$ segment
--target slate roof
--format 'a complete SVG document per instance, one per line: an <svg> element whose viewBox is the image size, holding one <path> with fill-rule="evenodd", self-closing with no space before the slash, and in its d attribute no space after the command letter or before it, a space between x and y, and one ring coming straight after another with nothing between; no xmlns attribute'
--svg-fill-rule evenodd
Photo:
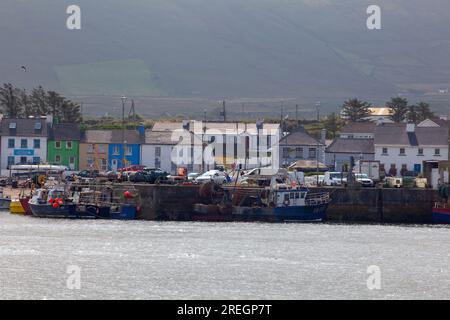
<svg viewBox="0 0 450 320"><path fill-rule="evenodd" d="M344 126L341 130L341 134L347 134L366 133L374 133L376 128L376 124L373 122L351 122Z"/></svg>
<svg viewBox="0 0 450 320"><path fill-rule="evenodd" d="M449 143L449 129L446 127L419 127L415 126L415 131L409 134L406 129L407 125L405 123L397 124L393 123L391 124L385 123L387 124L382 124L376 127L375 138L375 145L390 145L413 146L447 146Z"/></svg>
<svg viewBox="0 0 450 320"><path fill-rule="evenodd" d="M369 154L375 154L374 147L374 139L354 139L336 138L329 147L326 148L326 152L331 153L350 153L354 154L358 153Z"/></svg>
<svg viewBox="0 0 450 320"><path fill-rule="evenodd" d="M122 136L122 129L114 129L112 130L86 130L82 138L82 143L97 143L114 144L118 144L123 143ZM138 144L142 143L142 139L137 130L125 130L125 139L127 144Z"/></svg>
<svg viewBox="0 0 450 320"><path fill-rule="evenodd" d="M1 136L12 136L35 137L48 137L48 126L45 119L39 118L37 119L27 118L25 119L2 119L1 124ZM36 124L40 124L41 129L36 129Z"/></svg>
<svg viewBox="0 0 450 320"><path fill-rule="evenodd" d="M317 140L317 139L313 137L302 127L300 127L291 133L281 139L279 145L302 145L317 146L317 144L322 145L324 145Z"/></svg>
<svg viewBox="0 0 450 320"><path fill-rule="evenodd" d="M65 140L80 141L81 139L81 131L78 124L74 123L59 123L61 124L56 124L50 129L51 135L50 133L49 138L52 140Z"/></svg>
<svg viewBox="0 0 450 320"><path fill-rule="evenodd" d="M210 122L190 121L190 129L191 131L198 127L201 132L204 125L206 128L206 130L219 130L225 134L239 134L245 132L256 134L257 130L256 123L221 122ZM151 131L173 131L177 129L183 129L183 122L156 122L153 127ZM275 130L279 129L280 125L276 123L263 123L263 129L270 130Z"/></svg>

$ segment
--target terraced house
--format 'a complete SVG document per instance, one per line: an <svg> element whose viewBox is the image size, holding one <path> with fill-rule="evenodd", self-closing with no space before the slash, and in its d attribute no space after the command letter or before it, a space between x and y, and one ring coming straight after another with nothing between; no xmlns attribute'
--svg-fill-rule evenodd
<svg viewBox="0 0 450 320"><path fill-rule="evenodd" d="M126 130L123 137L123 131L119 129L113 130L86 130L82 137L79 150L80 170L90 169L102 171L115 171L126 166L137 165L140 163L140 145L144 135L135 130Z"/></svg>
<svg viewBox="0 0 450 320"><path fill-rule="evenodd" d="M47 158L49 163L54 164L67 166L70 170L75 171L79 170L79 147L81 136L81 132L78 124L71 123L54 124L49 131L48 150L48 154Z"/></svg>
<svg viewBox="0 0 450 320"><path fill-rule="evenodd" d="M2 175L7 175L9 166L16 164L38 164L47 162L47 142L48 130L51 125L51 117L47 119L43 118L11 119L3 119L1 122L1 170Z"/></svg>

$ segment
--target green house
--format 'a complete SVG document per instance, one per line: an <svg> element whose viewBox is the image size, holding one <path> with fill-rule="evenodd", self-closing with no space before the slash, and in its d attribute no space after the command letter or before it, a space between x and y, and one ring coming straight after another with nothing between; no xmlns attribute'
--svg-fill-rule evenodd
<svg viewBox="0 0 450 320"><path fill-rule="evenodd" d="M81 132L78 124L66 123L62 123L58 124L54 124L51 129L48 141L48 148L47 161L51 164L67 166L70 170L77 171L79 170L79 145L81 137Z"/></svg>

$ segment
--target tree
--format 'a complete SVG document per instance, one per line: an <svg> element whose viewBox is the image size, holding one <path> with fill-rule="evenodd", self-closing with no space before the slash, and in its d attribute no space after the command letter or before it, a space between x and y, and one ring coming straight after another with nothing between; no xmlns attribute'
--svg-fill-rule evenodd
<svg viewBox="0 0 450 320"><path fill-rule="evenodd" d="M391 112L390 119L395 122L399 123L403 121L407 118L408 110L408 102L406 98L396 97L395 98L391 98L391 100L390 101L386 103L386 107L392 109L392 114Z"/></svg>
<svg viewBox="0 0 450 320"><path fill-rule="evenodd" d="M81 122L82 119L80 109L81 111L81 106L78 104L69 100L65 99L63 99L62 103L59 108L58 118L60 122L69 123L77 123Z"/></svg>
<svg viewBox="0 0 450 320"><path fill-rule="evenodd" d="M21 91L13 86L11 83L8 83L3 85L0 89L0 107L3 114L7 117L12 118L16 118L22 115L23 111L23 107L22 106L20 96L21 98Z"/></svg>
<svg viewBox="0 0 450 320"><path fill-rule="evenodd" d="M419 120L422 121L428 119L432 119L436 117L436 115L432 112L429 104L424 102L420 102L417 106L417 111L419 115Z"/></svg>
<svg viewBox="0 0 450 320"><path fill-rule="evenodd" d="M328 132L332 133L333 138L337 137L336 136L336 133L339 129L341 124L340 121L339 117L333 112L332 114L328 115L324 123L324 127Z"/></svg>
<svg viewBox="0 0 450 320"><path fill-rule="evenodd" d="M417 123L421 121L420 118L419 112L418 111L418 107L414 105L408 107L408 111L406 117L408 121L409 122L417 124Z"/></svg>
<svg viewBox="0 0 450 320"><path fill-rule="evenodd" d="M369 108L371 107L371 104L354 98L355 99L350 99L344 102L344 103L342 107L342 113L345 118L352 122L356 122L365 121L366 118L371 115Z"/></svg>
<svg viewBox="0 0 450 320"><path fill-rule="evenodd" d="M29 113L30 113L34 116L43 116L48 114L48 102L47 95L45 91L42 86L40 86L32 90L30 97L31 105L31 109Z"/></svg>

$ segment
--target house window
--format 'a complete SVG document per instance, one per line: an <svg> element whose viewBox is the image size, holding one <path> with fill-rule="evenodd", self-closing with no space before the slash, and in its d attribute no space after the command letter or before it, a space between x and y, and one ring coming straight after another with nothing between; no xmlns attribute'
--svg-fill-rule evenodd
<svg viewBox="0 0 450 320"><path fill-rule="evenodd" d="M131 146L127 146L126 149L125 155L128 156L132 156L132 148Z"/></svg>
<svg viewBox="0 0 450 320"><path fill-rule="evenodd" d="M435 150L435 156L440 156L440 150L441 149L437 148Z"/></svg>
<svg viewBox="0 0 450 320"><path fill-rule="evenodd" d="M41 162L41 161L40 157L33 157L33 164L40 164Z"/></svg>
<svg viewBox="0 0 450 320"><path fill-rule="evenodd" d="M158 158L156 158L155 161L155 166L156 168L160 168L161 164L161 160Z"/></svg>
<svg viewBox="0 0 450 320"><path fill-rule="evenodd" d="M13 156L8 156L8 166L16 164L15 163L15 157Z"/></svg>
<svg viewBox="0 0 450 320"><path fill-rule="evenodd" d="M310 148L309 151L309 158L311 159L315 159L317 157L317 153L315 148Z"/></svg>
<svg viewBox="0 0 450 320"><path fill-rule="evenodd" d="M405 148L400 148L400 154L401 156L405 156L406 155Z"/></svg>
<svg viewBox="0 0 450 320"><path fill-rule="evenodd" d="M101 144L99 146L98 144L98 149L99 153L103 153L107 152L104 150L106 150L105 145Z"/></svg>
<svg viewBox="0 0 450 320"><path fill-rule="evenodd" d="M34 143L34 149L40 149L41 145L41 143L40 139L34 139L33 145Z"/></svg>
<svg viewBox="0 0 450 320"><path fill-rule="evenodd" d="M21 139L21 148L24 149L28 148L28 140L26 139Z"/></svg>
<svg viewBox="0 0 450 320"><path fill-rule="evenodd" d="M72 149L72 141L66 141L66 149Z"/></svg>
<svg viewBox="0 0 450 320"><path fill-rule="evenodd" d="M303 158L303 148L296 148L296 158Z"/></svg>
<svg viewBox="0 0 450 320"><path fill-rule="evenodd" d="M380 172L385 172L385 165L384 164L380 164Z"/></svg>
<svg viewBox="0 0 450 320"><path fill-rule="evenodd" d="M72 155L69 159L69 163L70 165L74 165L75 163L75 157L73 156Z"/></svg>
<svg viewBox="0 0 450 320"><path fill-rule="evenodd" d="M155 150L155 155L156 157L160 157L161 155L161 147L156 147Z"/></svg>
<svg viewBox="0 0 450 320"><path fill-rule="evenodd" d="M101 159L101 169L102 171L106 171L107 169L107 160L105 159Z"/></svg>
<svg viewBox="0 0 450 320"><path fill-rule="evenodd" d="M55 149L61 149L61 141L55 141Z"/></svg>
<svg viewBox="0 0 450 320"><path fill-rule="evenodd" d="M61 156L59 155L55 155L55 163L60 163L61 161Z"/></svg>
<svg viewBox="0 0 450 320"><path fill-rule="evenodd" d="M13 149L15 148L15 139L8 139L8 148Z"/></svg>
<svg viewBox="0 0 450 320"><path fill-rule="evenodd" d="M113 149L113 155L119 155L119 147L118 146L114 146Z"/></svg>
<svg viewBox="0 0 450 320"><path fill-rule="evenodd" d="M388 148L382 148L382 154L384 155L388 155Z"/></svg>
<svg viewBox="0 0 450 320"><path fill-rule="evenodd" d="M89 167L92 167L94 162L93 158L92 157L88 157L87 159L87 163Z"/></svg>
<svg viewBox="0 0 450 320"><path fill-rule="evenodd" d="M94 146L91 144L90 143L87 147L87 152L90 153L94 153Z"/></svg>
<svg viewBox="0 0 450 320"><path fill-rule="evenodd" d="M419 148L418 150L418 154L419 156L423 156L424 154L424 149L423 148Z"/></svg>
<svg viewBox="0 0 450 320"><path fill-rule="evenodd" d="M20 157L20 164L26 164L27 162L27 157Z"/></svg>

